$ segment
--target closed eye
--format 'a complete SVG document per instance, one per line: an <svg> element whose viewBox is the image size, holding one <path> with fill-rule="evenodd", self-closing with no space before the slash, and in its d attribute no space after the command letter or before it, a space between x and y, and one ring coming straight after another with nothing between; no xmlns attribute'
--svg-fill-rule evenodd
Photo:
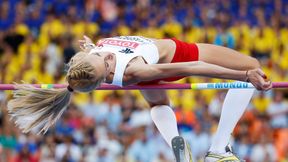
<svg viewBox="0 0 288 162"><path fill-rule="evenodd" d="M91 53L98 56L102 56L97 52L93 53Z"/></svg>

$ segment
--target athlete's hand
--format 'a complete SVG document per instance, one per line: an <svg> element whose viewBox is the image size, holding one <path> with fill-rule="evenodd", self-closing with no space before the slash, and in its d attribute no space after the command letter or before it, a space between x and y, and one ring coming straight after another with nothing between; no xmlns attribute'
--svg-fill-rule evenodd
<svg viewBox="0 0 288 162"><path fill-rule="evenodd" d="M251 82L257 90L264 90L266 91L271 89L272 87L272 83L271 81L267 79L267 77L264 72L260 69L252 69L254 70L250 70L247 72L247 76L250 83Z"/></svg>
<svg viewBox="0 0 288 162"><path fill-rule="evenodd" d="M93 44L92 40L88 37L84 35L82 40L80 40L78 41L81 49L86 52L89 52L94 46L95 48L95 44Z"/></svg>

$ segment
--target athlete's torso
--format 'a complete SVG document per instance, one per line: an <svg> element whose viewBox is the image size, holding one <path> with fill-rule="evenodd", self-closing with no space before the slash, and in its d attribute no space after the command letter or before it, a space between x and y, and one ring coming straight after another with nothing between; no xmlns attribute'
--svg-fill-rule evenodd
<svg viewBox="0 0 288 162"><path fill-rule="evenodd" d="M146 38L138 36L118 36L120 37L105 38L98 41L96 45L102 50L100 51L108 51L113 53L118 57L124 58L129 58L137 56L142 56L148 64L154 64L158 62L159 60L159 55L157 47L155 45L153 40Z"/></svg>
<svg viewBox="0 0 288 162"><path fill-rule="evenodd" d="M127 55L138 55L146 57L154 55L158 56L158 63L167 63L171 62L172 58L173 58L176 46L174 42L170 39L153 39L140 36L120 36L118 37L114 37L101 39L96 43L97 47L101 49L101 51L110 51L116 54L124 53ZM154 50L149 50L150 47L155 48L151 46L156 46L157 48L157 52Z"/></svg>
<svg viewBox="0 0 288 162"><path fill-rule="evenodd" d="M170 40L163 40L151 39L139 36L121 36L119 37L105 38L98 41L96 45L97 45L97 50L101 52L108 51L114 53L116 57L116 64L115 71L112 83L114 85L123 86L125 81L124 77L126 68L131 64L131 60L140 59L144 59L145 63L149 64L166 63L171 62L175 49L173 42ZM138 63L139 65L139 60Z"/></svg>

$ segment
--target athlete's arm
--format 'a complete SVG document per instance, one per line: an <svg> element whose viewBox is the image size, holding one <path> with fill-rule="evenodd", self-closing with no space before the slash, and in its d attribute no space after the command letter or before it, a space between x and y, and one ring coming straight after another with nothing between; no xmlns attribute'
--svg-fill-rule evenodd
<svg viewBox="0 0 288 162"><path fill-rule="evenodd" d="M141 67L133 72L133 76L137 78L139 82L144 81L156 80L157 79L173 77L182 76L201 76L217 78L224 79L229 79L243 81L247 81L247 76L246 71L243 71L230 69L216 65L207 63L202 61L196 61L194 62L171 63L167 64L152 64L150 65L146 64ZM257 89L262 90L266 90L270 89L271 84L263 79L264 74L259 68L254 70L248 70L248 76L249 80Z"/></svg>

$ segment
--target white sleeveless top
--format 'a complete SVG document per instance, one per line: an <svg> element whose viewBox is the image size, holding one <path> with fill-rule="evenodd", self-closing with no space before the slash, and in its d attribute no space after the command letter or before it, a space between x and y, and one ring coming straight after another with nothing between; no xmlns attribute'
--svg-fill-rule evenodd
<svg viewBox="0 0 288 162"><path fill-rule="evenodd" d="M112 85L123 86L123 79L124 73L128 63L134 58L138 56L142 56L147 63L150 64L154 64L158 63L159 59L159 55L158 50L153 40L144 37L138 36L118 36L120 37L105 38L98 41L95 48L93 49L92 49L90 53L99 52L111 52L115 54L116 58L116 65Z"/></svg>

